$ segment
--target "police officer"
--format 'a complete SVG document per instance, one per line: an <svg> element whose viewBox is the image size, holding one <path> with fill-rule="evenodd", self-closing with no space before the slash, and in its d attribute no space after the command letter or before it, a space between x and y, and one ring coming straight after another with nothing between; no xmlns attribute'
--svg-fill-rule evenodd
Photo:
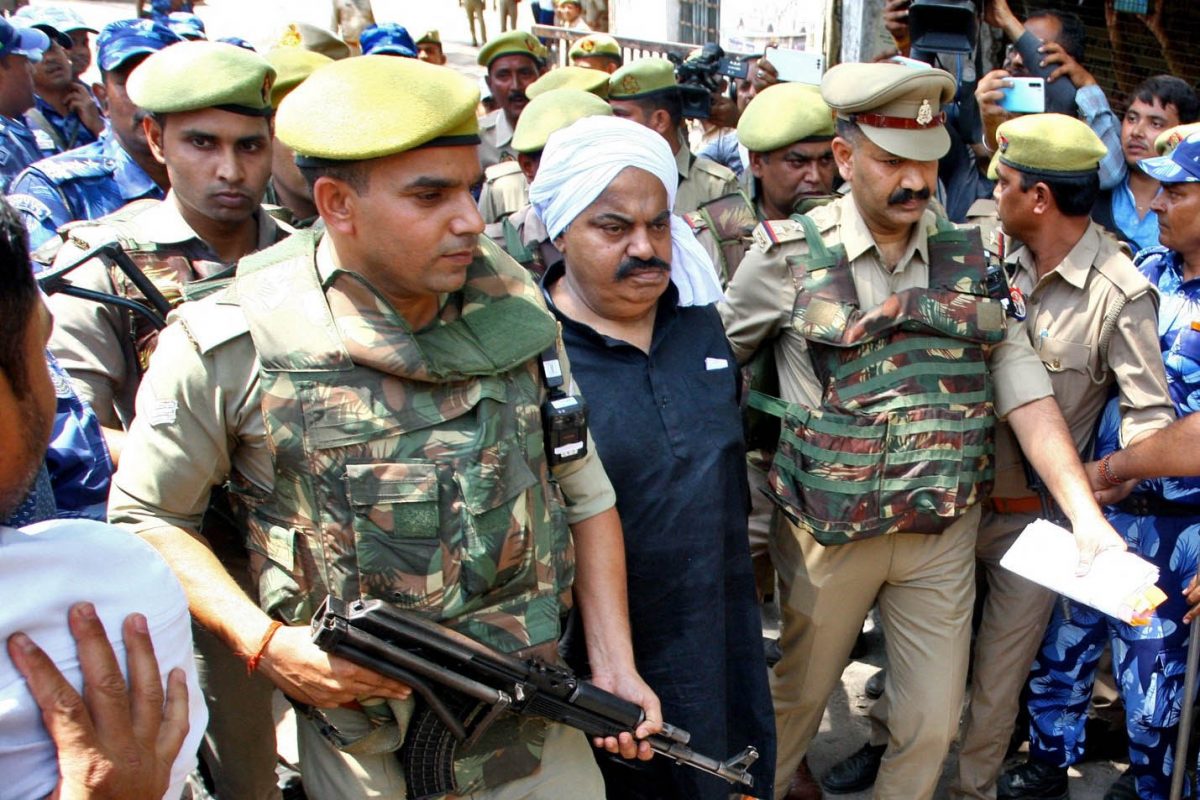
<svg viewBox="0 0 1200 800"><path fill-rule="evenodd" d="M613 73L610 78L609 100L616 116L631 119L656 131L665 138L676 157L680 182L673 212L681 215L694 211L705 203L736 191L736 175L729 169L708 159L695 156L688 147L681 133L683 121L681 91L676 81L673 64L666 59L648 58L632 62Z"/></svg>
<svg viewBox="0 0 1200 800"><path fill-rule="evenodd" d="M575 40L569 52L569 58L572 65L598 70L610 74L624 65L624 60L620 46L615 38L605 33L592 33Z"/></svg>
<svg viewBox="0 0 1200 800"><path fill-rule="evenodd" d="M73 24L51 6L26 6L15 16L46 33L51 43L41 60L34 65L33 78L35 93L34 107L26 113L26 120L37 136L40 150L47 156L94 142L104 128L104 120L94 99L83 84L76 80L69 54L73 44L71 37L60 27Z"/></svg>
<svg viewBox="0 0 1200 800"><path fill-rule="evenodd" d="M788 218L794 212L808 210L800 205L831 199L836 171L830 144L834 134L833 115L816 88L804 84L786 83L769 87L752 100L738 120L737 133L740 144L749 151L749 169L744 173L749 193L735 192L707 203L685 217L720 271L723 283L728 283L750 244L750 235L759 221Z"/></svg>
<svg viewBox="0 0 1200 800"><path fill-rule="evenodd" d="M330 30L304 22L287 22L271 40L273 46L298 47L324 55L334 60L338 60L350 57L353 53L349 45Z"/></svg>
<svg viewBox="0 0 1200 800"><path fill-rule="evenodd" d="M504 160L516 158L511 146L512 136L519 118L529 100L524 91L540 76L544 63L545 49L532 34L512 30L497 37L483 47L478 54L477 63L487 70L486 81L498 108L480 120L480 160L485 169Z"/></svg>
<svg viewBox="0 0 1200 800"><path fill-rule="evenodd" d="M317 211L311 196L311 191L295 163L294 152L276 136L272 144L272 171L265 202L278 205L280 210L274 211L272 216L285 218L288 224L295 228L308 228L317 221ZM277 109L281 101L317 69L332 63L332 58L297 47L275 47L267 53L266 58L276 70L276 78L271 90L271 106Z"/></svg>
<svg viewBox="0 0 1200 800"><path fill-rule="evenodd" d="M1177 455L1164 453L1157 445L1181 442L1174 436L1200 407L1200 329L1200 295L1194 277L1200 229L1194 209L1200 194L1200 174L1196 167L1200 137L1182 128L1159 137L1166 155L1137 162L1147 175L1162 182L1162 191L1150 205L1158 215L1163 246L1143 250L1135 260L1141 272L1159 292L1161 306L1155 331L1174 411L1185 420L1126 449L1125 406L1115 398L1105 409L1096 437L1096 462L1087 466L1095 489L1132 488L1132 478L1167 478L1139 483L1133 493L1108 508L1114 527L1124 534L1130 550L1159 567L1158 586L1167 597L1147 626L1125 625L1074 602L1055 607L1033 670L1029 696L1030 728L1029 760L1000 777L999 796L1011 798L1050 796L1067 791L1067 768L1082 758L1083 727L1097 661L1106 644L1111 641L1114 671L1124 704L1130 768L1105 797L1163 800L1170 796L1172 767L1188 755L1174 752L1180 707L1194 700L1182 694L1190 622L1195 613L1197 556L1200 545L1200 484L1194 479L1167 477L1197 474L1183 462L1194 459L1194 447L1184 447ZM1130 458L1144 451L1156 459Z"/></svg>
<svg viewBox="0 0 1200 800"><path fill-rule="evenodd" d="M516 159L504 161L486 168L485 180L480 192L479 207L485 223L492 224L528 205L528 184L533 178L528 172L529 159L522 159L522 150L516 143L522 126L519 120L513 136L512 148L516 153ZM608 81L605 73L572 66L552 70L541 77L527 88L526 94L531 102L541 95L555 89L568 88L589 93L601 98L607 98ZM544 146L544 138L532 137L539 140L538 151ZM595 107L594 103L584 101L589 108ZM525 138L526 144L530 143L531 137L527 134ZM537 125L544 125L544 120Z"/></svg>
<svg viewBox="0 0 1200 800"><path fill-rule="evenodd" d="M612 108L595 95L577 89L563 88L545 92L532 100L519 121L513 139L523 183L528 186L537 174L542 153L550 134L567 126L579 119L590 116L612 116ZM524 202L519 208L487 226L485 233L516 261L540 277L548 268L562 261L562 255L549 235L544 223L529 203L527 189L523 194Z"/></svg>
<svg viewBox="0 0 1200 800"><path fill-rule="evenodd" d="M1169 424L1174 417L1161 364L1156 326L1157 297L1116 242L1089 218L1099 190L1098 167L1108 149L1084 122L1057 113L1019 116L999 126L999 150L990 170L1001 228L1006 236L1007 274L1026 307L1026 331L1050 377L1055 397L1079 453L1086 459L1098 419L1111 389L1120 397L1120 438L1129 443ZM990 499L986 499L976 547L977 562L985 569L988 592L975 638L971 694L951 796L983 799L995 797L996 783L1009 744L1020 695L1051 612L1054 594L1000 567L1000 560L1025 528L1037 519L1059 517L1037 479L1027 475L1020 449L1007 424L997 426L996 480ZM878 703L872 710L873 743L856 754L857 768L842 770L842 782L826 788L860 791L854 773L865 780L877 766L887 740L886 703Z"/></svg>
<svg viewBox="0 0 1200 800"><path fill-rule="evenodd" d="M848 195L792 220L764 222L754 233L755 242L729 286L723 316L734 353L744 363L762 346L774 347L782 400L755 395L750 402L785 419L769 482L783 513L770 550L780 577L783 657L771 675L778 739L777 796L787 796L791 775L799 771L795 797L814 797L811 776L801 763L868 611L878 601L886 628L891 736L875 790L876 798L931 798L957 727L965 678L974 587L975 532L991 472L992 432L997 418L1005 416L1075 528L1084 567L1100 548L1123 546L1095 504L1066 426L1051 397L1053 388L1019 323L1007 323L1001 303L986 296L985 263L977 229L957 230L927 208L936 182L937 161L950 146L941 108L953 98L956 81L944 70L914 70L894 64L843 64L824 76L821 96L838 114L833 150L840 172L853 186Z"/></svg>
<svg viewBox="0 0 1200 800"><path fill-rule="evenodd" d="M658 703L634 670L625 606L622 535L609 482L595 454L548 469L538 416L548 392L539 374L539 355L557 345L556 326L530 276L479 234L483 227L469 189L478 180L476 87L456 73L415 60L364 56L319 69L284 101L278 119L279 135L297 153L325 225L325 235L304 232L242 263L229 292L181 308L163 336L142 390L125 468L118 473L111 508L113 521L132 527L160 549L188 589L193 615L296 702L305 788L312 798L404 797L406 784L395 759L411 709L408 687L319 650L310 640L308 620L324 595L385 597L500 649L555 656L563 594L570 588L573 532L577 599L589 631L589 652L596 682L645 707L652 731L660 718ZM459 753L457 793L482 798L599 798L603 790L584 734L559 725L508 716L497 720L481 741ZM231 581L220 563L196 537L209 489L229 480L254 566L259 604ZM614 752L649 757L648 747L625 733L604 743ZM366 699L372 699L374 723L359 708ZM344 118L362 123L348 133Z"/></svg>
<svg viewBox="0 0 1200 800"><path fill-rule="evenodd" d="M130 102L151 114L141 122L152 152L166 167L172 188L162 201L140 200L96 221L71 227L54 263L61 265L78 259L92 247L115 239L138 267L173 304L193 298L227 283L238 257L278 242L292 230L276 223L259 205L271 172L271 85L276 72L262 57L243 49L214 42L181 42L151 55L130 74L127 86ZM134 397L158 336L151 325L119 307L55 293L48 300L56 321L49 348L71 375L81 396L90 402L103 427L115 461L120 462L122 431L134 417ZM275 756L270 683L257 676L248 679L243 665L208 632L197 627L195 638L211 714L204 753L222 796L253 798L278 798L274 772ZM124 273L93 259L70 274L71 283L96 291L134 298L141 296Z"/></svg>
<svg viewBox="0 0 1200 800"><path fill-rule="evenodd" d="M431 64L444 65L446 61L439 32L435 30L429 30L416 39L416 44L418 51L418 58Z"/></svg>
<svg viewBox="0 0 1200 800"><path fill-rule="evenodd" d="M24 119L24 113L34 105L34 97L30 64L39 60L50 46L49 37L42 31L22 25L17 21L0 18L0 138L0 191L7 191L9 183L22 169L42 157L35 135Z"/></svg>
<svg viewBox="0 0 1200 800"><path fill-rule="evenodd" d="M30 247L35 249L56 235L58 228L72 221L97 219L139 199L162 199L168 184L166 168L152 156L135 107L124 89L131 71L152 53L181 40L164 25L147 19L110 22L101 32L97 45L102 84L95 87L108 115L109 129L97 142L36 162L18 176L10 188L10 202L20 212L29 235Z"/></svg>

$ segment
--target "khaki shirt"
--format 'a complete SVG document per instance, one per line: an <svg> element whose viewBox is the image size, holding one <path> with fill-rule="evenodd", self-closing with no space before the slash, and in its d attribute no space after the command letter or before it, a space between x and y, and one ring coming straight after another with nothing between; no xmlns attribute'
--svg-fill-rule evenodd
<svg viewBox="0 0 1200 800"><path fill-rule="evenodd" d="M514 128L509 122L503 109L498 109L481 118L479 125L480 144L478 150L481 166L485 169L506 160L515 160L516 154L511 145Z"/></svg>
<svg viewBox="0 0 1200 800"><path fill-rule="evenodd" d="M762 344L773 341L779 372L782 399L815 408L821 403L822 387L816 376L805 340L790 327L797 289L785 258L808 252L801 233L772 245L763 227L769 225L783 231L799 230L799 224L788 221L762 224L755 232L755 241L726 290L726 300L719 308L736 358L741 363L747 362ZM844 245L862 308L874 308L898 290L928 286L927 237L936 231L934 213L927 211L916 228L905 253L893 270L886 269L870 232L857 209L851 194L809 212L827 243ZM989 349L988 365L994 379L996 411L1001 417L1017 407L1052 394L1051 382L1019 324L1008 324L1005 339Z"/></svg>
<svg viewBox="0 0 1200 800"><path fill-rule="evenodd" d="M1109 390L1115 383L1120 398L1122 447L1140 435L1167 426L1176 417L1167 389L1157 329L1157 295L1114 240L1094 221L1060 264L1039 280L1031 251L1017 242L1009 254L1008 263L1016 267L1012 283L1025 294L1027 309L1026 331L1033 347L1047 369L1057 401L1079 452L1086 458L1099 416L1108 398ZM997 437L997 476L994 494L1001 497L1030 496L1015 436L1007 426L1000 426ZM1107 359L1100 351L1101 329L1110 310L1123 299L1125 303L1108 342Z"/></svg>
<svg viewBox="0 0 1200 800"><path fill-rule="evenodd" d="M683 215L694 211L706 203L733 192L738 189L736 173L726 167L708 159L694 156L686 145L682 145L675 155L679 179L679 184L673 209L674 214Z"/></svg>
<svg viewBox="0 0 1200 800"><path fill-rule="evenodd" d="M509 252L504 226L505 220L512 227L522 245L528 249L535 259L539 259L543 269L554 265L563 260L563 256L551 240L544 223L536 213L531 205L527 205L500 221L487 225L484 233L516 260L520 254Z"/></svg>
<svg viewBox="0 0 1200 800"><path fill-rule="evenodd" d="M234 473L269 492L274 488L274 467L263 420L259 359L240 309L204 300L191 304L186 323L176 318L161 334L155 356L138 392L137 414L125 444L121 468L113 479L109 509L110 521L143 532L167 525L198 531L212 488L224 483ZM566 497L568 521L575 524L615 506L615 494L592 443L586 457L551 469ZM228 340L201 353L188 326L211 326L228 334ZM336 269L327 236L317 249L317 268L324 282ZM559 348L565 381L571 385L565 351Z"/></svg>
<svg viewBox="0 0 1200 800"><path fill-rule="evenodd" d="M48 305L54 316L54 326L49 345L56 358L69 373L80 396L92 405L101 424L113 428L128 427L134 412L134 401L139 379L137 359L130 333L129 312L115 306L55 293L48 298ZM170 245L188 254L198 280L233 266L219 261L215 253L190 227L179 212L173 193L169 192L164 200L149 206L129 221L136 231L138 241L150 244ZM116 292L108 269L100 260L92 260L71 272L68 277L76 286L110 294ZM258 229L257 249L268 247L290 234L293 229L281 225L260 207L255 213ZM75 247L64 246L56 258L56 264L75 258ZM104 228L102 218L87 228ZM87 241L103 239L87 231Z"/></svg>
<svg viewBox="0 0 1200 800"><path fill-rule="evenodd" d="M485 181L481 189L478 205L485 224L493 223L529 204L528 194L529 188L528 183L517 161L504 161L489 167L485 170Z"/></svg>

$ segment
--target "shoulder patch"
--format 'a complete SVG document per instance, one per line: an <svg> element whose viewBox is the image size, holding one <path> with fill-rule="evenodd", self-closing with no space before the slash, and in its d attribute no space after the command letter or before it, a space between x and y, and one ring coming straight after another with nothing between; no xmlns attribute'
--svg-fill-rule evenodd
<svg viewBox="0 0 1200 800"><path fill-rule="evenodd" d="M201 354L207 354L220 346L241 336L249 334L249 326L241 307L236 304L222 301L223 293L209 298L183 304L172 313L171 320L183 326Z"/></svg>
<svg viewBox="0 0 1200 800"><path fill-rule="evenodd" d="M709 223L705 216L699 211L693 211L683 215L683 219L691 228L694 234L698 234L709 227Z"/></svg>
<svg viewBox="0 0 1200 800"><path fill-rule="evenodd" d="M485 180L489 181L493 181L508 175L521 174L522 170L518 162L514 160L506 160L485 168Z"/></svg>
<svg viewBox="0 0 1200 800"><path fill-rule="evenodd" d="M46 159L36 164L36 169L46 176L50 182L56 185L75 180L108 176L112 174L99 159L68 156L64 155Z"/></svg>
<svg viewBox="0 0 1200 800"><path fill-rule="evenodd" d="M27 225L31 220L40 223L49 218L51 214L50 208L38 198L31 194L9 194L6 199L11 206L25 217Z"/></svg>

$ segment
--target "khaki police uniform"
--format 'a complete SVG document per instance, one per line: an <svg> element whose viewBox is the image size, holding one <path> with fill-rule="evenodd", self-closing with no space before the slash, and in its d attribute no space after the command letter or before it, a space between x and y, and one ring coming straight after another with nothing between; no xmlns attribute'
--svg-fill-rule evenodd
<svg viewBox="0 0 1200 800"><path fill-rule="evenodd" d="M515 159L516 153L512 143L516 123L510 121L502 108L485 115L479 122L479 154L481 165L486 168L503 161ZM539 69L548 52L537 38L526 32L513 30L502 34L483 46L477 57L477 64L487 70L495 60L505 56L520 55L530 58ZM484 32L483 39L487 38Z"/></svg>
<svg viewBox="0 0 1200 800"><path fill-rule="evenodd" d="M909 800L933 796L944 756L957 730L966 675L974 585L974 550L981 509L975 504L938 535L899 533L825 546L780 515L770 548L781 589L783 657L771 673L778 742L776 795L783 796L821 722L825 704L837 684L866 614L877 601L886 631L889 666L885 687L892 711L890 744L876 783L875 797ZM807 341L791 325L798 291L788 259L808 252L802 225L790 220L759 225L753 246L727 289L722 314L736 358L745 364L762 345L774 348L782 400L809 408L821 406L823 387L816 374ZM919 77L884 65L842 65L827 73L822 94L842 115L874 110L878 126L860 125L862 133L890 152L933 161L948 147L948 136L938 123L938 107L953 95L954 79L940 70L922 71ZM935 213L927 210L914 228L905 251L892 269L886 266L851 193L808 213L826 245L841 244L861 309L873 309L898 291L929 286L929 239L937 230ZM1007 324L1000 341L986 349L986 366L992 377L996 417L1053 393L1047 374L1019 324Z"/></svg>
<svg viewBox="0 0 1200 800"><path fill-rule="evenodd" d="M67 369L80 396L92 405L102 425L113 428L127 427L134 417L134 398L141 376L135 345L130 336L130 312L112 305L54 293L47 300L56 321L49 346L62 366ZM201 280L227 271L234 265L222 262L181 216L173 192L162 201L142 201L123 226L140 244L187 253L187 281ZM118 293L108 266L94 259L68 274L71 282L78 287L111 294ZM259 234L256 249L268 247L291 233L261 208L256 213ZM81 242L99 242L119 236L103 219L74 229L71 235ZM81 252L70 240L57 254L56 263L67 263Z"/></svg>
<svg viewBox="0 0 1200 800"><path fill-rule="evenodd" d="M516 153L511 144L514 131L514 127L509 121L503 109L497 109L482 118L479 124L480 129L479 134L480 139L479 154L481 164L485 169L501 162L515 160Z"/></svg>
<svg viewBox="0 0 1200 800"><path fill-rule="evenodd" d="M551 239L544 223L531 206L527 205L507 217L486 227L485 234L513 258L539 277L549 268L562 261L563 256Z"/></svg>
<svg viewBox="0 0 1200 800"><path fill-rule="evenodd" d="M304 523L319 513L346 519L358 496L352 487L327 502L295 487L327 479L325 468L298 477L282 460L341 464L345 487L363 466L356 443L390 455L408 448L447 447L460 435L469 443L496 440L542 390L528 364L458 381L433 380L421 356L388 360L388 353L413 353L415 333L391 321L398 316L360 277L339 268L330 239L307 234L257 256L227 292L183 308L161 337L157 356L138 396L139 409L113 489L111 518L142 532L167 525L197 531L207 506L207 488L229 483L236 496L263 609L289 624L304 624L318 585L343 594L373 568L366 555L359 560L359 527L320 522L321 531L345 543L357 565L352 572L323 571L311 560L314 523ZM278 114L278 135L302 157L359 161L407 151L438 140L461 141L476 132L477 88L454 73L416 60L367 58L324 67L287 97ZM538 586L519 596L528 608L561 610L556 589L569 578L570 551L555 551L549 564L542 537L614 507L615 497L593 447L587 457L552 469L566 506L542 500L548 479L544 462L527 457L523 437L495 471L455 475L454 486L485 509L506 509L538 547L537 563L515 570L523 576L536 573ZM407 786L394 751L403 736L384 744L370 734L380 729L358 710L313 709L297 716L306 791L313 800L405 796ZM548 723L543 741L525 728L471 762L473 798L603 797L602 783L584 734ZM522 271L484 240L470 272L472 301L452 291L432 327L455 324L502 299L525 300L507 308L527 326L513 339L519 348L554 340L553 323L536 288ZM557 630L557 615L523 617L520 604L498 605L493 577L456 600L441 590L441 557L419 604L459 602L468 619L476 599L487 622L508 621L513 629L484 626L509 643L539 644ZM324 370L313 388L263 368L269 354L302 371L323 358L329 340L314 335L292 345L294 320L311 315L313 330L329 332L350 361L351 387L338 386L336 370ZM396 474L432 465L386 457L370 464L375 491L385 473L400 492L385 509L407 501L426 525L425 484ZM326 430L353 428L351 444L325 440L311 453L286 434L293 423L316 405ZM487 553L512 537L494 526L474 531ZM373 135L348 139L334 121L357 117ZM395 535L387 544L419 560L424 543ZM407 569L391 551L372 551L388 574ZM407 720L412 701L389 703L398 720ZM338 402L362 389L380 402ZM403 96L405 102L383 108L374 100L379 96ZM332 744L339 735L354 741L353 755ZM425 409L403 424L399 406ZM276 515L294 520L291 529L265 523ZM437 526L452 525L453 516L440 515L433 503ZM345 113L315 114L336 101ZM490 399L468 409L473 390ZM398 518L385 513L378 518L389 531ZM443 565L452 571L473 568L465 562ZM515 761L496 761L496 752L513 753ZM494 730L511 729L511 720L499 719ZM320 295L314 305L304 300L306 290ZM295 306L272 317L282 304ZM372 504L382 502L368 487Z"/></svg>
<svg viewBox="0 0 1200 800"><path fill-rule="evenodd" d="M672 213L683 215L694 211L704 204L736 191L738 186L736 173L724 166L708 159L695 156L682 142L675 155L679 176L679 185Z"/></svg>
<svg viewBox="0 0 1200 800"><path fill-rule="evenodd" d="M485 178L478 201L480 213L485 223L490 224L496 222L528 204L528 183L517 161L511 160L495 164L485 169Z"/></svg>

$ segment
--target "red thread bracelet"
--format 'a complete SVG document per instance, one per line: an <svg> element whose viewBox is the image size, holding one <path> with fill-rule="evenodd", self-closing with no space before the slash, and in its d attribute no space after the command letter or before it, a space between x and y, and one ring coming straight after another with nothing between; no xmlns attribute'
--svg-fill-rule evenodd
<svg viewBox="0 0 1200 800"><path fill-rule="evenodd" d="M256 671L268 645L278 630L283 627L283 623L278 621L272 621L263 636L254 654L248 658L246 664L248 674L252 674Z"/></svg>
<svg viewBox="0 0 1200 800"><path fill-rule="evenodd" d="M1116 476L1111 467L1111 461L1113 454L1109 453L1099 463L1098 470L1101 480L1111 487L1116 487L1121 485L1125 482Z"/></svg>

